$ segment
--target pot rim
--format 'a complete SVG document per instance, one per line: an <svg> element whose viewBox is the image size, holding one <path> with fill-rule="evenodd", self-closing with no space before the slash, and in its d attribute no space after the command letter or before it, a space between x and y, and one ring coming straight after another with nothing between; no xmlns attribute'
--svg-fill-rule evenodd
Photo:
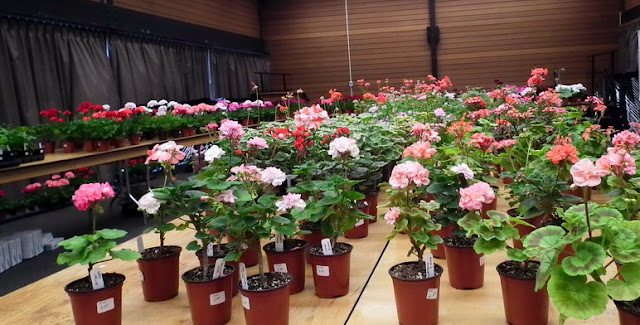
<svg viewBox="0 0 640 325"><path fill-rule="evenodd" d="M146 258L142 257L137 260L146 260L144 261L152 260L163 259L173 257L177 254L180 254L182 250L182 248L181 246L173 245L166 245L164 246L165 248L169 247L173 248L174 247L178 248L178 250L168 255L156 257L150 257ZM159 248L161 246L156 246L152 247L146 248L143 252L149 249Z"/></svg>
<svg viewBox="0 0 640 325"><path fill-rule="evenodd" d="M338 254L328 255L320 255L314 254L311 252L311 248L318 246L322 247L321 246L321 244L310 246L308 246L306 251L312 256L319 257L325 257L329 258L331 257L344 255L349 253L353 250L353 246L347 243L343 242L336 242L337 245L339 243L343 245L347 245L347 251Z"/></svg>
<svg viewBox="0 0 640 325"><path fill-rule="evenodd" d="M402 279L395 276L391 273L391 270L396 267L401 265L408 264L416 264L421 262L415 261L406 261L408 262L404 262L396 264L389 268L388 272L392 279L407 282L424 282L436 279L440 277L444 272L444 268L438 264L434 263L436 273L437 274L433 277L422 279ZM438 272L438 267L440 270L439 274Z"/></svg>
<svg viewBox="0 0 640 325"><path fill-rule="evenodd" d="M232 276L236 270L234 266L225 263L225 268L228 267L232 268L231 272L227 274L223 274L218 278L214 279L210 279L202 281L197 281L189 279L187 279L186 274L189 272L201 267L201 266L196 267L188 270L181 275L182 280L186 282L187 283L206 283L213 282L225 279Z"/></svg>
<svg viewBox="0 0 640 325"><path fill-rule="evenodd" d="M640 317L640 313L636 313L632 311L628 310L622 305L619 303L628 302L626 301L621 301L613 300L615 305L619 312L622 311L626 312L635 316ZM636 300L638 300L637 298Z"/></svg>
<svg viewBox="0 0 640 325"><path fill-rule="evenodd" d="M71 285L77 282L82 281L86 279L89 279L89 276L84 277L79 279L77 279L67 284L64 288L65 292L69 294L88 294L108 289L117 287L122 284L126 280L126 276L122 274L113 272L114 273L104 273L103 276L106 275L112 275L117 277L118 281L114 284L110 286L106 286L106 284L104 288L99 289L95 289L88 291L82 291L78 292L74 291L70 291L69 288Z"/></svg>
<svg viewBox="0 0 640 325"><path fill-rule="evenodd" d="M502 265L508 262L512 262L514 260L508 260L500 263L496 266L496 270L499 275L502 276L512 279L517 280L528 281L537 279L536 278L536 276L534 276L530 278L519 278L505 273L500 271L499 268ZM524 262L532 262L536 264L540 265L539 261L532 260L528 260Z"/></svg>
<svg viewBox="0 0 640 325"><path fill-rule="evenodd" d="M296 249L285 250L281 252L275 251L275 242L270 242L266 244L262 247L263 251L270 254L282 254L295 252L300 251L304 252L308 246L308 242L302 239L295 238L291 238L284 241L290 240L289 241L303 242L304 244L300 247ZM268 250L267 247L271 245L274 246L273 250Z"/></svg>
<svg viewBox="0 0 640 325"><path fill-rule="evenodd" d="M275 288L271 288L266 290L259 290L243 289L240 281L237 285L238 286L240 291L242 292L259 293L263 293L270 292L285 288L290 285L293 281L293 275L292 275L288 273L283 273L284 274L288 275L288 280L285 284ZM259 274L254 274L256 275L248 276L247 280L261 275ZM266 272L263 274L276 273L281 273L283 272Z"/></svg>
<svg viewBox="0 0 640 325"><path fill-rule="evenodd" d="M202 248L195 251L196 258L197 257L203 257L204 253L204 248ZM225 255L217 255L209 256L207 257L214 258L224 258L230 251L231 250L226 250L224 254ZM225 250L227 243L222 243L221 245L223 249L223 251ZM217 250L214 250L214 254L216 251ZM214 245L214 247L216 246L218 245Z"/></svg>

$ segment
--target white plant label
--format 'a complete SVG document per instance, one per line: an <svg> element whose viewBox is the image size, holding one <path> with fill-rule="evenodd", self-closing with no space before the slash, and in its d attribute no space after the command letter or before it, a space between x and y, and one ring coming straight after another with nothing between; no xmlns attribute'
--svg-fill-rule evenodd
<svg viewBox="0 0 640 325"><path fill-rule="evenodd" d="M139 277L141 281L144 281L145 277L144 278L144 273L141 271L139 271Z"/></svg>
<svg viewBox="0 0 640 325"><path fill-rule="evenodd" d="M210 295L210 305L212 306L221 304L225 302L226 301L225 292L223 291L219 291L221 292L217 292Z"/></svg>
<svg viewBox="0 0 640 325"><path fill-rule="evenodd" d="M214 250L213 243L209 243L207 246L207 255L208 257L212 257L214 254Z"/></svg>
<svg viewBox="0 0 640 325"><path fill-rule="evenodd" d="M136 239L137 243L138 252L141 253L144 251L144 244L142 236L138 236Z"/></svg>
<svg viewBox="0 0 640 325"><path fill-rule="evenodd" d="M276 252L283 252L284 250L284 237L282 234L278 233L276 233L275 240L275 248Z"/></svg>
<svg viewBox="0 0 640 325"><path fill-rule="evenodd" d="M250 303L249 298L241 294L241 298L243 307L248 310L250 310Z"/></svg>
<svg viewBox="0 0 640 325"><path fill-rule="evenodd" d="M288 271L286 263L278 263L273 265L274 269L275 272L288 273Z"/></svg>
<svg viewBox="0 0 640 325"><path fill-rule="evenodd" d="M103 276L99 269L92 269L90 272L90 277L92 284L92 288L95 290L102 289L105 287L104 282Z"/></svg>
<svg viewBox="0 0 640 325"><path fill-rule="evenodd" d="M222 276L225 264L225 262L223 258L220 258L216 260L214 269L213 278L216 279Z"/></svg>
<svg viewBox="0 0 640 325"><path fill-rule="evenodd" d="M438 289L436 288L429 288L427 292L426 299L432 300L437 298L438 296Z"/></svg>
<svg viewBox="0 0 640 325"><path fill-rule="evenodd" d="M480 266L484 265L485 263L485 257L484 255L479 258L479 262Z"/></svg>
<svg viewBox="0 0 640 325"><path fill-rule="evenodd" d="M317 265L316 266L316 272L318 276L322 276L326 277L330 276L330 270L329 266Z"/></svg>
<svg viewBox="0 0 640 325"><path fill-rule="evenodd" d="M241 285L244 290L248 290L248 283L247 278L246 267L244 263L239 263L240 274L241 280ZM244 301L244 296L243 298L243 303Z"/></svg>
<svg viewBox="0 0 640 325"><path fill-rule="evenodd" d="M362 219L358 221L355 225L355 227L357 227L363 225L364 225L365 222L364 219Z"/></svg>
<svg viewBox="0 0 640 325"><path fill-rule="evenodd" d="M113 297L100 301L97 302L97 313L100 314L107 312L114 309L115 307L115 301Z"/></svg>
<svg viewBox="0 0 640 325"><path fill-rule="evenodd" d="M333 251L330 238L326 238L321 240L321 244L324 256L325 255L333 255Z"/></svg>
<svg viewBox="0 0 640 325"><path fill-rule="evenodd" d="M427 254L425 259L426 273L426 277L429 278L435 277L435 269L434 265L433 256L432 254Z"/></svg>

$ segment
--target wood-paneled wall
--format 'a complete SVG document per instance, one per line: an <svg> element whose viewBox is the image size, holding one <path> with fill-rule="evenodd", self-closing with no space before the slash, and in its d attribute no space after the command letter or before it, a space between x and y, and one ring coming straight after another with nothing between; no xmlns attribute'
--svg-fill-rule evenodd
<svg viewBox="0 0 640 325"><path fill-rule="evenodd" d="M142 0L114 0L114 5L120 7L158 16L204 26L253 37L260 38L260 24L258 4L258 0Z"/></svg>
<svg viewBox="0 0 640 325"><path fill-rule="evenodd" d="M594 0L482 0L438 0L437 5L437 17L441 32L439 56L440 76L450 75L456 88L463 89L467 86L489 86L497 79L510 83L524 84L533 67L564 68L562 83L579 82L589 83L591 64L588 55L610 51L616 48L618 15L621 2ZM348 62L344 7L344 0L273 0L264 2L262 32L272 59L271 71L292 73L288 83L293 87L302 87L313 97L325 94L328 88L337 88L348 93ZM426 40L426 29L428 25L428 0L348 0L352 54L353 80L364 78L370 81L387 78L393 83L399 83L403 78L422 79L430 72L430 50Z"/></svg>
<svg viewBox="0 0 640 325"><path fill-rule="evenodd" d="M625 4L624 3L624 8L625 10L630 9L636 6L640 5L640 0L624 0Z"/></svg>

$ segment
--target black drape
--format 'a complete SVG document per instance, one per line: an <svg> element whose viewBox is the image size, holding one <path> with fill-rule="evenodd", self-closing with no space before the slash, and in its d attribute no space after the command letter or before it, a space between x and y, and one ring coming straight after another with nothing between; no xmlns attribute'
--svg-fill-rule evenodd
<svg viewBox="0 0 640 325"><path fill-rule="evenodd" d="M269 72L269 61L267 56L263 55L256 55L220 50L214 50L211 55L212 70L214 71L217 77L217 87L216 92L217 96L236 99L250 97L252 92L250 84L252 81L258 83L260 77L255 72ZM269 89L268 85L259 85L261 89ZM270 78L265 78L265 83Z"/></svg>
<svg viewBox="0 0 640 325"><path fill-rule="evenodd" d="M621 29L618 35L619 43L619 49L617 53L617 57L616 72L621 73L625 73L638 71L638 30L640 30L640 23L636 23L634 24L628 25Z"/></svg>
<svg viewBox="0 0 640 325"><path fill-rule="evenodd" d="M114 80L109 62L105 52L106 33L7 19L0 19L0 74L2 78L0 85L0 123L14 125L33 125L39 122L39 111L50 108L70 109L85 101L91 101L99 104L112 102L117 96Z"/></svg>

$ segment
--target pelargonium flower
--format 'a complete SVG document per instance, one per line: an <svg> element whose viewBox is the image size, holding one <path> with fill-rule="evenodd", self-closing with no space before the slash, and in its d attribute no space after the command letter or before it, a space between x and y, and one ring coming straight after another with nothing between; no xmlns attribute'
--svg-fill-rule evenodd
<svg viewBox="0 0 640 325"><path fill-rule="evenodd" d="M77 209L81 211L86 211L96 203L102 200L112 198L115 196L114 192L112 188L109 183L86 183L88 184L83 184L77 189L72 197L72 200Z"/></svg>
<svg viewBox="0 0 640 325"><path fill-rule="evenodd" d="M265 184L270 184L275 187L275 186L279 186L283 184L286 180L286 175L281 169L274 167L268 167L263 170L260 173L261 178L260 181Z"/></svg>
<svg viewBox="0 0 640 325"><path fill-rule="evenodd" d="M389 182L393 189L403 189L407 188L410 184L414 184L417 186L424 186L430 183L429 175L429 171L425 168L419 163L413 161L409 161L401 164L396 165L393 170Z"/></svg>
<svg viewBox="0 0 640 325"><path fill-rule="evenodd" d="M72 179L75 178L75 174L73 172L69 171L65 173L64 176L64 177L68 179Z"/></svg>
<svg viewBox="0 0 640 325"><path fill-rule="evenodd" d="M51 178L53 180L57 180L61 178L61 176L56 174L57 175L52 175Z"/></svg>
<svg viewBox="0 0 640 325"><path fill-rule="evenodd" d="M210 148L205 151L204 156L204 160L210 163L217 159L220 159L224 154L225 156L225 151L218 146L213 144Z"/></svg>
<svg viewBox="0 0 640 325"><path fill-rule="evenodd" d="M212 132L218 129L219 125L216 123L210 123L206 125L206 127L207 131Z"/></svg>
<svg viewBox="0 0 640 325"><path fill-rule="evenodd" d="M575 164L579 159L577 155L577 150L572 144L566 143L567 144L562 144L554 146L551 151L547 152L547 159L551 160L553 164L558 164L568 158L570 162Z"/></svg>
<svg viewBox="0 0 640 325"><path fill-rule="evenodd" d="M320 127L324 123L328 123L330 120L327 112L318 105L311 105L313 106L303 108L295 112L294 122L296 126L304 126L310 129L316 129Z"/></svg>
<svg viewBox="0 0 640 325"><path fill-rule="evenodd" d="M180 162L185 158L185 153L179 150L185 147L181 145L177 145L175 141L169 141L162 144L156 144L153 149L148 151L148 156L146 160L145 165L152 161L156 161L160 163L167 162L174 165Z"/></svg>
<svg viewBox="0 0 640 325"><path fill-rule="evenodd" d="M629 150L634 149L640 142L640 136L635 132L629 131L628 129L617 134L613 136L612 142L615 146Z"/></svg>
<svg viewBox="0 0 640 325"><path fill-rule="evenodd" d="M220 140L229 139L233 142L238 142L244 137L245 133L241 125L236 121L226 119L221 122L221 126L219 127L219 131L221 132L220 136Z"/></svg>
<svg viewBox="0 0 640 325"><path fill-rule="evenodd" d="M305 201L301 199L301 194L289 193L281 197L281 199L275 202L276 207L278 208L277 211L282 212L287 212L293 209L295 209L299 211L303 211L306 207Z"/></svg>
<svg viewBox="0 0 640 325"><path fill-rule="evenodd" d="M42 184L40 183L34 183L27 185L21 192L26 194L35 192L42 188Z"/></svg>
<svg viewBox="0 0 640 325"><path fill-rule="evenodd" d="M461 164L451 167L450 170L458 174L461 174L468 180L474 179L475 175L474 173L466 163L461 163Z"/></svg>
<svg viewBox="0 0 640 325"><path fill-rule="evenodd" d="M419 141L411 145L404 150L403 154L403 158L411 156L415 159L423 158L424 159L428 159L435 155L437 151L435 148L431 148L431 143L423 141Z"/></svg>
<svg viewBox="0 0 640 325"><path fill-rule="evenodd" d="M59 187L68 186L70 183L68 179L59 179L55 180L47 180L45 183L46 186L50 188L55 188Z"/></svg>
<svg viewBox="0 0 640 325"><path fill-rule="evenodd" d="M475 147L479 148L485 152L489 152L493 151L494 145L495 147L496 142L494 138L490 136L488 136L483 132L479 133L477 133L473 134L470 143L474 145Z"/></svg>
<svg viewBox="0 0 640 325"><path fill-rule="evenodd" d="M599 166L594 164L592 161L586 158L584 158L572 166L570 170L573 179L573 183L578 186L583 187L594 187L600 184L602 177L606 176L608 172Z"/></svg>
<svg viewBox="0 0 640 325"><path fill-rule="evenodd" d="M465 99L465 104L472 107L472 108L479 109L485 109L486 107L486 102L479 96L475 96L477 97L471 97L466 100Z"/></svg>
<svg viewBox="0 0 640 325"><path fill-rule="evenodd" d="M495 148L499 150L502 149L510 147L516 144L517 142L516 140L510 139L504 139L506 140L502 140L495 143Z"/></svg>
<svg viewBox="0 0 640 325"><path fill-rule="evenodd" d="M241 164L241 165L233 167L229 171L242 180L255 181L261 181L261 169L255 166L251 165L246 166L245 164Z"/></svg>
<svg viewBox="0 0 640 325"><path fill-rule="evenodd" d="M233 204L237 198L233 193L233 190L225 190L216 196L216 199L223 203L226 203Z"/></svg>
<svg viewBox="0 0 640 325"><path fill-rule="evenodd" d="M398 207L392 207L385 213L384 218L385 219L387 224L391 225L396 223L397 219L400 217L401 209Z"/></svg>
<svg viewBox="0 0 640 325"><path fill-rule="evenodd" d="M155 215L159 210L161 206L161 201L156 199L152 191L150 191L144 195L139 199L137 203L138 207L138 210L143 211L151 215Z"/></svg>
<svg viewBox="0 0 640 325"><path fill-rule="evenodd" d="M619 176L622 175L623 172L629 175L635 175L636 171L636 165L635 160L625 149L608 148L607 151L608 153L604 155L596 161L596 165L605 171L613 173Z"/></svg>
<svg viewBox="0 0 640 325"><path fill-rule="evenodd" d="M247 143L250 148L262 149L266 149L270 147L268 145L266 141L266 140L260 137L255 137L251 139L250 139Z"/></svg>
<svg viewBox="0 0 640 325"><path fill-rule="evenodd" d="M355 139L344 137L339 137L330 142L328 153L330 155L335 159L343 157L350 156L353 158L359 158L359 153L360 151L358 147Z"/></svg>
<svg viewBox="0 0 640 325"><path fill-rule="evenodd" d="M434 113L436 117L444 117L446 116L446 112L442 108L438 108L434 110Z"/></svg>
<svg viewBox="0 0 640 325"><path fill-rule="evenodd" d="M495 199L495 193L489 184L483 182L479 182L468 187L460 190L460 199L459 204L461 208L470 211L478 211L482 210L484 204L488 204L492 203Z"/></svg>

